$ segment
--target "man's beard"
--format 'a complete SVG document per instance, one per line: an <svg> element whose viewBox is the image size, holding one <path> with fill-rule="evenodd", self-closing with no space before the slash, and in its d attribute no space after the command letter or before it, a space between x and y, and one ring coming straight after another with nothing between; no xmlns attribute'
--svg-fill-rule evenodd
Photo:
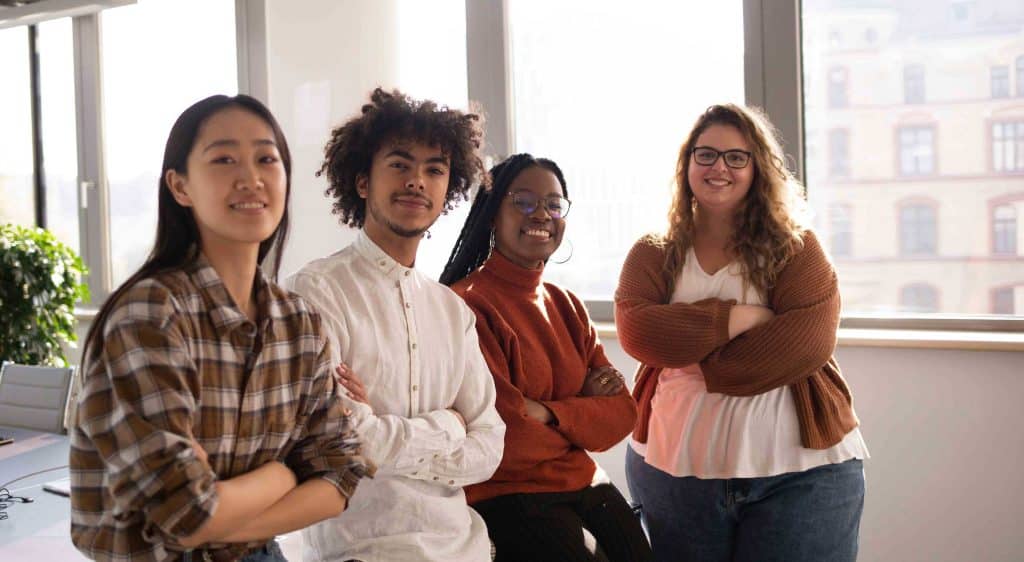
<svg viewBox="0 0 1024 562"><path fill-rule="evenodd" d="M378 223L385 226L395 234L401 237L408 238L414 238L421 237L433 224L438 219L436 218L429 224L421 228L410 229L394 223L386 218L375 205L368 200L367 203L367 210Z"/></svg>

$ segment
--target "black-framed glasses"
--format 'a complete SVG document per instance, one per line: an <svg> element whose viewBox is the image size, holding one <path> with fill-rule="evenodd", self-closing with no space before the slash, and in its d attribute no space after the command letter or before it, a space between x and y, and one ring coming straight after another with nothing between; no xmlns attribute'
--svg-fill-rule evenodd
<svg viewBox="0 0 1024 562"><path fill-rule="evenodd" d="M543 198L532 192L527 190L519 190L521 191L510 192L506 195L511 198L514 207L523 214L528 216L532 214L536 211L542 200L544 201L544 207L549 216L554 219L566 218L571 205L571 201L564 197L554 195L550 195Z"/></svg>
<svg viewBox="0 0 1024 562"><path fill-rule="evenodd" d="M739 169L745 168L749 164L752 154L751 152L735 149L723 151L719 151L713 148L704 146L698 146L691 151L696 162L701 165L706 166L713 166L721 155L725 164L730 168Z"/></svg>

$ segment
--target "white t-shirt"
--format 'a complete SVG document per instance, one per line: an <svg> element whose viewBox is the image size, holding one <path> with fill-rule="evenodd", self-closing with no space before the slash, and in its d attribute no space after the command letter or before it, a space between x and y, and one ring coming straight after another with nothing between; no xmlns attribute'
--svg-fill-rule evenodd
<svg viewBox="0 0 1024 562"><path fill-rule="evenodd" d="M859 428L854 428L835 446L822 450L802 447L796 410L790 388L782 387L754 396L741 397L708 392L700 365L694 364L681 368L663 370L653 399L647 444L631 441L632 448L643 456L648 464L677 477L688 476L709 479L763 477L798 471L857 458L866 459L869 455ZM695 302L707 298L734 299L740 304L762 305L764 300L752 286L744 287L741 264L734 262L710 276L701 267L691 246L670 302Z"/></svg>

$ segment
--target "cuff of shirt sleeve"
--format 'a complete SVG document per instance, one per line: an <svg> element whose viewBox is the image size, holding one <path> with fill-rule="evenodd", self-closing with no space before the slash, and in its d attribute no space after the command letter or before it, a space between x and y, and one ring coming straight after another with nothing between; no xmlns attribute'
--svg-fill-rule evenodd
<svg viewBox="0 0 1024 562"><path fill-rule="evenodd" d="M165 542L169 539L173 542L193 534L212 516L219 500L214 484L217 477L207 466L195 457L191 457L177 460L165 468L163 473L157 476L162 479L162 493L155 495L145 510L146 523L143 529L143 535L146 540L152 542Z"/></svg>

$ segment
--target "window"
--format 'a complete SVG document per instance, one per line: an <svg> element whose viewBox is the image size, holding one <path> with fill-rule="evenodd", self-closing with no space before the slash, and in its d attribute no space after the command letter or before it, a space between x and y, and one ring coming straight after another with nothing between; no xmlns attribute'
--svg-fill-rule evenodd
<svg viewBox="0 0 1024 562"><path fill-rule="evenodd" d="M846 204L834 204L829 207L830 229L830 242L831 254L835 257L848 257L852 256L852 244L853 238L851 214L852 214L850 205Z"/></svg>
<svg viewBox="0 0 1024 562"><path fill-rule="evenodd" d="M11 222L29 226L35 226L35 193L33 179L33 163L31 111L31 94L28 51L28 37L27 28L21 27L0 30L0 74L3 78L3 85L0 89L0 143L0 222Z"/></svg>
<svg viewBox="0 0 1024 562"><path fill-rule="evenodd" d="M916 283L910 285L904 286L900 291L899 299L901 307L905 312L920 313L939 312L939 303L938 292L935 287L924 283Z"/></svg>
<svg viewBox="0 0 1024 562"><path fill-rule="evenodd" d="M37 49L39 53L43 155L46 201L46 227L60 240L79 252L79 206L77 184L77 145L75 131L76 117L72 27L71 18L63 18L38 24Z"/></svg>
<svg viewBox="0 0 1024 562"><path fill-rule="evenodd" d="M828 72L828 106L831 108L841 108L848 106L848 73L846 68L838 67L833 67Z"/></svg>
<svg viewBox="0 0 1024 562"><path fill-rule="evenodd" d="M994 98L1000 98L1009 97L1010 93L1009 70L1008 66L993 66L990 72L991 96Z"/></svg>
<svg viewBox="0 0 1024 562"><path fill-rule="evenodd" d="M845 129L834 129L829 132L829 175L833 177L844 177L849 176L850 172L849 165L849 132Z"/></svg>
<svg viewBox="0 0 1024 562"><path fill-rule="evenodd" d="M992 146L992 162L993 170L997 172L1019 172L1024 171L1024 121L1018 122L1001 122L993 123L991 132L992 136L991 142Z"/></svg>
<svg viewBox="0 0 1024 562"><path fill-rule="evenodd" d="M933 174L935 170L934 143L934 128L930 126L905 126L898 129L899 155L899 173L904 176Z"/></svg>
<svg viewBox="0 0 1024 562"><path fill-rule="evenodd" d="M1024 97L1024 54L1016 58L1015 70L1016 95L1019 97Z"/></svg>
<svg viewBox="0 0 1024 562"><path fill-rule="evenodd" d="M903 75L904 85L904 102L907 104L919 104L925 102L925 75L924 66L919 64L915 64L905 66Z"/></svg>
<svg viewBox="0 0 1024 562"><path fill-rule="evenodd" d="M115 286L141 265L152 245L155 232L157 193L162 155L168 132L177 116L192 103L213 94L237 94L237 73L234 6L233 0L141 0L137 3L102 13L102 52L106 150L110 208L111 259ZM140 97L139 84L147 84L144 101ZM189 79L174 79L180 72ZM181 30L188 30L186 41Z"/></svg>
<svg viewBox="0 0 1024 562"><path fill-rule="evenodd" d="M544 275L571 288L585 299L611 300L622 261L633 243L646 232L663 229L670 201L672 176L679 149L691 124L708 105L727 101L744 102L744 46L742 2L737 0L700 4L685 2L638 3L625 10L620 2L605 0L588 2L509 2L508 11L514 126L514 150L552 158L563 169L574 204L563 246L554 256ZM699 81L693 71L666 71L665 58L651 54L660 52L680 61L696 56L690 68L699 69ZM568 255L571 248L573 258L563 265L554 264ZM609 41L608 32L614 28L617 40Z"/></svg>
<svg viewBox="0 0 1024 562"><path fill-rule="evenodd" d="M1003 287L996 289L991 292L992 314L1002 314L1006 315L1021 314L1024 310L1018 309L1018 303L1022 303L1022 308L1024 308L1024 300L1017 293L1024 293L1024 285L1020 285L1015 287Z"/></svg>
<svg viewBox="0 0 1024 562"><path fill-rule="evenodd" d="M1013 205L1007 204L1003 204L994 208L992 220L993 252L999 255L1016 255L1018 238L1017 229L1017 210Z"/></svg>
<svg viewBox="0 0 1024 562"><path fill-rule="evenodd" d="M957 22L963 22L968 20L969 16L969 7L967 2L953 2L951 5L952 14L952 19Z"/></svg>
<svg viewBox="0 0 1024 562"><path fill-rule="evenodd" d="M928 204L911 203L903 205L899 210L900 233L900 246L901 254L905 256L935 256L937 246L937 222L935 206Z"/></svg>

